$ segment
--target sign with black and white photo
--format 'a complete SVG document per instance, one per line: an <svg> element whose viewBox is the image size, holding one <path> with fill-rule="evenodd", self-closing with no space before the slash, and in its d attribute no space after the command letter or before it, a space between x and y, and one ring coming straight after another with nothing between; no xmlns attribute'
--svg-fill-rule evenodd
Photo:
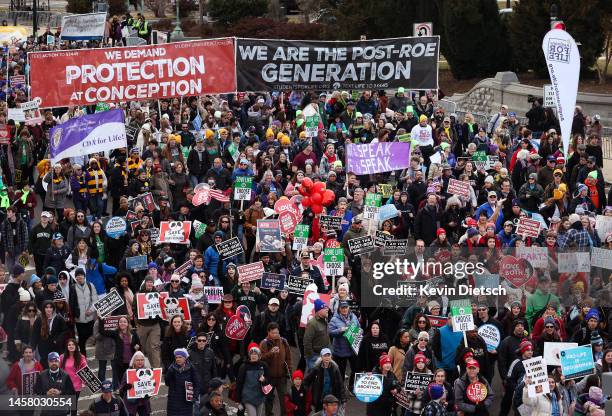
<svg viewBox="0 0 612 416"><path fill-rule="evenodd" d="M242 245L237 237L233 237L216 245L218 251L222 259L224 260L229 258L240 254L244 252Z"/></svg>
<svg viewBox="0 0 612 416"><path fill-rule="evenodd" d="M98 378L87 365L80 370L76 373L79 377L88 387L92 393L95 393L101 389L101 382Z"/></svg>
<svg viewBox="0 0 612 416"><path fill-rule="evenodd" d="M274 220L257 220L256 248L258 252L281 252L283 248L283 241L281 235L280 224L278 219Z"/></svg>
<svg viewBox="0 0 612 416"><path fill-rule="evenodd" d="M103 318L107 316L125 303L123 299L116 290L111 290L110 292L93 304L96 310L99 318Z"/></svg>
<svg viewBox="0 0 612 416"><path fill-rule="evenodd" d="M284 287L285 275L273 273L264 272L261 279L260 287L263 289L268 289L283 290Z"/></svg>
<svg viewBox="0 0 612 416"><path fill-rule="evenodd" d="M286 290L290 293L298 294L299 295L303 295L308 285L314 283L313 279L304 279L298 276L289 275L286 280L284 286L284 290Z"/></svg>
<svg viewBox="0 0 612 416"><path fill-rule="evenodd" d="M373 251L376 248L374 244L374 237L367 235L365 236L358 237L348 240L348 244L349 252L354 255L361 254Z"/></svg>
<svg viewBox="0 0 612 416"><path fill-rule="evenodd" d="M401 87L408 89L438 89L438 79L439 36L430 36L343 42L248 39L240 38L236 40L236 54L237 82L239 91L298 90L339 90L395 89Z"/></svg>
<svg viewBox="0 0 612 416"><path fill-rule="evenodd" d="M406 377L404 385L404 389L409 392L415 392L418 388L418 390L425 391L430 383L433 379L433 374L422 373L412 372L407 372Z"/></svg>
<svg viewBox="0 0 612 416"><path fill-rule="evenodd" d="M384 247L386 241L394 240L395 238L393 235L380 230L376 230L375 237L375 245L379 247Z"/></svg>
<svg viewBox="0 0 612 416"><path fill-rule="evenodd" d="M119 319L123 317L127 317L124 315L119 315L117 316L108 316L103 319L103 329L106 331L110 331L117 330Z"/></svg>
<svg viewBox="0 0 612 416"><path fill-rule="evenodd" d="M320 217L320 224L321 226L325 226L329 229L337 230L341 230L342 228L342 217L338 216L322 215Z"/></svg>
<svg viewBox="0 0 612 416"><path fill-rule="evenodd" d="M406 255L408 248L408 240L389 240L384 242L383 254L384 256L397 255Z"/></svg>

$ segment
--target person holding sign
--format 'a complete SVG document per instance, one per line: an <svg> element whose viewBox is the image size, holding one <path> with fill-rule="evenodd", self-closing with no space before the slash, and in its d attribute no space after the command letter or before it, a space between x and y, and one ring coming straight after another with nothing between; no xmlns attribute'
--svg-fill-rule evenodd
<svg viewBox="0 0 612 416"><path fill-rule="evenodd" d="M127 382L127 371L125 372L121 380L119 391L129 414L130 415L149 415L151 412L151 408L150 401L148 397L133 399L128 399L128 390L132 389L133 385ZM149 361L141 351L135 352L130 361L129 368L134 370L147 369L152 369Z"/></svg>
<svg viewBox="0 0 612 416"><path fill-rule="evenodd" d="M164 376L164 383L168 386L167 411L167 415L191 415L193 411L193 406L196 400L196 396L200 391L200 383L198 375L195 368L188 359L188 351L184 348L178 348L173 351L174 357L174 361L166 370Z"/></svg>
<svg viewBox="0 0 612 416"><path fill-rule="evenodd" d="M78 399L83 386L83 382L77 374L78 371L87 366L86 358L81 354L77 347L76 341L71 338L66 341L65 353L60 356L60 367L69 375L75 390L76 398L78 402Z"/></svg>
<svg viewBox="0 0 612 416"><path fill-rule="evenodd" d="M101 396L91 403L88 409L96 415L104 415L129 416L123 401L119 398L113 395L113 386L111 380L104 380L102 383Z"/></svg>
<svg viewBox="0 0 612 416"><path fill-rule="evenodd" d="M393 409L395 402L394 395L399 391L399 383L392 370L392 358L385 353L383 353L380 357L378 366L374 369L377 373L379 370L383 377L383 388L381 396L375 400L367 403L366 412L366 416L373 416L390 415Z"/></svg>
<svg viewBox="0 0 612 416"><path fill-rule="evenodd" d="M24 381L31 380L31 387L33 387L38 374L43 371L42 365L34 357L34 349L30 346L27 345L22 348L22 358L14 363L11 367L9 374L6 380L6 385L12 394L19 395L33 394L33 391L26 392L23 388L28 386Z"/></svg>
<svg viewBox="0 0 612 416"><path fill-rule="evenodd" d="M489 416L488 410L492 405L494 397L493 391L489 383L479 373L480 368L477 360L468 360L467 365L466 373L456 380L455 379L454 389L456 408L466 416Z"/></svg>
<svg viewBox="0 0 612 416"><path fill-rule="evenodd" d="M343 379L345 378L347 363L350 363L351 371L351 376L349 382L349 390L353 390L355 371L357 368L357 354L352 348L344 334L352 323L359 326L359 322L355 314L350 309L348 301L340 301L337 313L333 315L328 325L328 332L333 341L332 347L334 360L338 365Z"/></svg>
<svg viewBox="0 0 612 416"><path fill-rule="evenodd" d="M536 416L561 415L565 414L563 410L563 402L561 394L552 375L548 377L550 393L546 394L540 394L533 397L529 397L528 392L528 385L532 383L531 377L525 377L525 381L522 393L523 404L529 407L530 412L530 416Z"/></svg>
<svg viewBox="0 0 612 416"><path fill-rule="evenodd" d="M421 411L425 403L423 400L425 391L418 388L413 391L407 391L408 401L408 407L405 416L416 416L421 414ZM419 352L414 356L413 363L413 373L429 374L433 374L431 370L427 366L427 358L424 354Z"/></svg>
<svg viewBox="0 0 612 416"><path fill-rule="evenodd" d="M518 353L518 357L511 363L506 374L501 375L504 380L505 393L502 400L500 415L505 416L509 413L510 406L512 402L512 398L515 390L520 380L525 374L525 369L523 363L523 361L527 360L533 357L533 344L525 338L519 345L517 353Z"/></svg>

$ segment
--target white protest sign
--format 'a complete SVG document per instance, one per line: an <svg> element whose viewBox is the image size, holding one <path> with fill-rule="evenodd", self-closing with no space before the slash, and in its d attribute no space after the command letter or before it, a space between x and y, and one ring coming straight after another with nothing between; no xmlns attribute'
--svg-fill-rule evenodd
<svg viewBox="0 0 612 416"><path fill-rule="evenodd" d="M547 364L553 366L560 366L560 351L567 349L573 348L578 346L578 343L568 342L544 342L544 353L543 357Z"/></svg>
<svg viewBox="0 0 612 416"><path fill-rule="evenodd" d="M475 326L473 317L472 312L471 303L469 299L459 300L451 301L450 306L451 304L452 324L454 332L464 331L468 331L473 330Z"/></svg>
<svg viewBox="0 0 612 416"><path fill-rule="evenodd" d="M100 39L104 37L104 33L106 20L106 13L92 13L90 14L76 14L63 16L62 21L62 30L60 36L61 40L83 40Z"/></svg>
<svg viewBox="0 0 612 416"><path fill-rule="evenodd" d="M532 267L540 268L544 268L548 267L548 249L545 247L540 247L534 246L528 247L526 246L516 247L515 257L526 260L530 263Z"/></svg>
<svg viewBox="0 0 612 416"><path fill-rule="evenodd" d="M484 324L478 328L478 333L484 340L487 346L487 350L490 351L496 350L499 346L501 342L501 334L499 330L495 325L489 324Z"/></svg>
<svg viewBox="0 0 612 416"><path fill-rule="evenodd" d="M590 272L591 265L590 254L587 252L571 252L567 253L558 253L558 273L564 273Z"/></svg>
<svg viewBox="0 0 612 416"><path fill-rule="evenodd" d="M527 359L522 362L525 369L525 378L530 377L531 379L529 384L527 384L529 397L535 397L541 395L550 393L550 392L546 362L542 356Z"/></svg>
<svg viewBox="0 0 612 416"><path fill-rule="evenodd" d="M608 233L612 232L612 217L608 216L600 215L596 215L596 223L595 227L601 239L604 240Z"/></svg>
<svg viewBox="0 0 612 416"><path fill-rule="evenodd" d="M593 247L591 254L591 265L594 267L598 267L607 269L612 271L612 250L601 248Z"/></svg>

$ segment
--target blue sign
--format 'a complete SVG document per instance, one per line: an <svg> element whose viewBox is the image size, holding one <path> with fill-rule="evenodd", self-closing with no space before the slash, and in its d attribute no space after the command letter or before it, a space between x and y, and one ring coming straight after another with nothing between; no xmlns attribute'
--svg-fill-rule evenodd
<svg viewBox="0 0 612 416"><path fill-rule="evenodd" d="M591 345L586 345L567 349L560 351L560 360L562 372L566 379L579 378L588 375L593 374L595 367Z"/></svg>
<svg viewBox="0 0 612 416"><path fill-rule="evenodd" d="M382 395L383 387L383 376L379 374L357 373L355 376L354 393L358 400L365 403L369 403L375 401Z"/></svg>
<svg viewBox="0 0 612 416"><path fill-rule="evenodd" d="M117 239L124 235L126 231L127 224L125 219L121 217L111 217L105 226L106 233L110 238Z"/></svg>
<svg viewBox="0 0 612 416"><path fill-rule="evenodd" d="M399 216L399 212L396 207L392 204L386 204L388 205L383 205L379 210L379 221L383 221Z"/></svg>
<svg viewBox="0 0 612 416"><path fill-rule="evenodd" d="M126 270L135 270L133 271L147 270L148 267L147 262L147 256L145 255L139 255L141 256L126 257Z"/></svg>

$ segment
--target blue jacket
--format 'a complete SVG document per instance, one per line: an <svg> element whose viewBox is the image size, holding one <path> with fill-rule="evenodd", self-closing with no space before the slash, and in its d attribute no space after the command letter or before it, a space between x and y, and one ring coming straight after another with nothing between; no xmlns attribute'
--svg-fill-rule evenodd
<svg viewBox="0 0 612 416"><path fill-rule="evenodd" d="M511 233L509 235L504 232L506 231L502 229L498 234L497 232L497 237L499 238L502 247L511 247L513 241L515 237L515 235Z"/></svg>
<svg viewBox="0 0 612 416"><path fill-rule="evenodd" d="M489 219L492 216L494 212L494 208L487 202L485 202L485 203L478 207L475 212L473 217L477 220L478 220L481 212L486 212ZM503 216L503 212L500 210L497 221L496 222L496 230L498 230L502 229L503 224L504 220Z"/></svg>
<svg viewBox="0 0 612 416"><path fill-rule="evenodd" d="M116 275L117 271L115 267L110 266L105 263L99 264L94 260L90 260L94 263L94 268L86 267L86 281L87 281L94 285L98 295L107 293L106 292L105 282L106 278L111 279Z"/></svg>
<svg viewBox="0 0 612 416"><path fill-rule="evenodd" d="M451 325L442 326L439 331L441 351L441 360L437 361L437 366L447 370L456 368L455 358L458 345L463 341L463 336L461 331L454 332Z"/></svg>
<svg viewBox="0 0 612 416"><path fill-rule="evenodd" d="M204 254L204 265L207 270L209 274L215 277L219 277L219 262L221 262L220 256L215 246L209 246L206 250ZM222 266L221 275L225 277L226 271L226 261L222 261Z"/></svg>
<svg viewBox="0 0 612 416"><path fill-rule="evenodd" d="M332 345L333 355L340 357L350 357L355 355L355 354L347 340L343 335L342 328L347 327L352 323L359 325L359 322L354 313L350 312L347 318L342 317L339 312L333 315L333 316L328 324L328 329L329 335L333 338Z"/></svg>

